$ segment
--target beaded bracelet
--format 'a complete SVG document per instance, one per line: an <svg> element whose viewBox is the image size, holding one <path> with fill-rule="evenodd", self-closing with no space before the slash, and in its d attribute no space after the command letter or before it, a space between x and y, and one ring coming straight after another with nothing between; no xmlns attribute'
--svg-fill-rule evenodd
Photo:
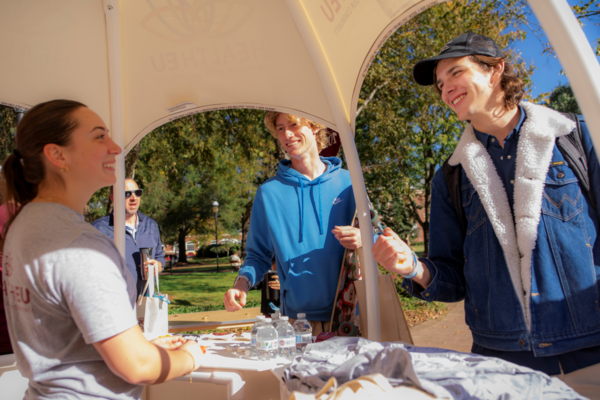
<svg viewBox="0 0 600 400"><path fill-rule="evenodd" d="M419 263L416 255L414 251L411 252L413 257L414 267L411 273L407 275L401 274L405 279L411 279L413 278L421 271L422 267Z"/></svg>

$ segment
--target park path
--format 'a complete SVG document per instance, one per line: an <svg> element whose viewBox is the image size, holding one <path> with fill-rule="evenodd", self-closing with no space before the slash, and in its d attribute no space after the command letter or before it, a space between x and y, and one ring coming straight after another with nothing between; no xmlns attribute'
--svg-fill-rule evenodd
<svg viewBox="0 0 600 400"><path fill-rule="evenodd" d="M449 349L461 352L470 352L473 343L471 333L465 322L464 301L456 303L447 303L448 312L443 318L427 321L410 329L414 344L421 347L435 347Z"/></svg>

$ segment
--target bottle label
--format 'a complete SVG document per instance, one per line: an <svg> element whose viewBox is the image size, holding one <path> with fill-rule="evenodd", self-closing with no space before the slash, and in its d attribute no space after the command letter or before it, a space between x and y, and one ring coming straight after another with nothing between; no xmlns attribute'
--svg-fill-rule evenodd
<svg viewBox="0 0 600 400"><path fill-rule="evenodd" d="M285 348L294 347L295 347L296 343L296 338L294 337L290 337L286 338L280 338L278 343L279 347Z"/></svg>
<svg viewBox="0 0 600 400"><path fill-rule="evenodd" d="M272 340L263 340L257 341L257 349L260 350L273 350L277 349L278 346L276 338Z"/></svg>
<svg viewBox="0 0 600 400"><path fill-rule="evenodd" d="M309 334L305 334L303 335L296 335L296 343L311 343L312 341L312 336Z"/></svg>
<svg viewBox="0 0 600 400"><path fill-rule="evenodd" d="M251 337L251 347L256 347L257 341L256 337Z"/></svg>

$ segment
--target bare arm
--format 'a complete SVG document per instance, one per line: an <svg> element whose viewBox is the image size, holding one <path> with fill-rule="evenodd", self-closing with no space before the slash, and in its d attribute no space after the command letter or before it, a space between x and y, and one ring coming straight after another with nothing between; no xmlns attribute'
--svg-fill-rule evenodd
<svg viewBox="0 0 600 400"><path fill-rule="evenodd" d="M195 370L200 364L202 352L196 341L188 341L183 344L159 342L160 346L149 342L143 335L138 325L110 338L93 344L100 354L112 372L127 382L133 384L146 385L164 382ZM178 348L171 351L162 346Z"/></svg>

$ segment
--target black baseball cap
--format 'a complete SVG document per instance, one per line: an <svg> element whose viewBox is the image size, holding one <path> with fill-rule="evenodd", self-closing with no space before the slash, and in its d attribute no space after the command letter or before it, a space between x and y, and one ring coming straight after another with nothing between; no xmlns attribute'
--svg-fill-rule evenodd
<svg viewBox="0 0 600 400"><path fill-rule="evenodd" d="M506 56L496 42L487 36L471 32L467 32L453 39L446 44L441 51L438 56L433 57L417 62L413 68L413 77L416 83L420 85L425 86L434 84L433 79L433 71L438 61L443 59L473 55L481 55L499 58Z"/></svg>

